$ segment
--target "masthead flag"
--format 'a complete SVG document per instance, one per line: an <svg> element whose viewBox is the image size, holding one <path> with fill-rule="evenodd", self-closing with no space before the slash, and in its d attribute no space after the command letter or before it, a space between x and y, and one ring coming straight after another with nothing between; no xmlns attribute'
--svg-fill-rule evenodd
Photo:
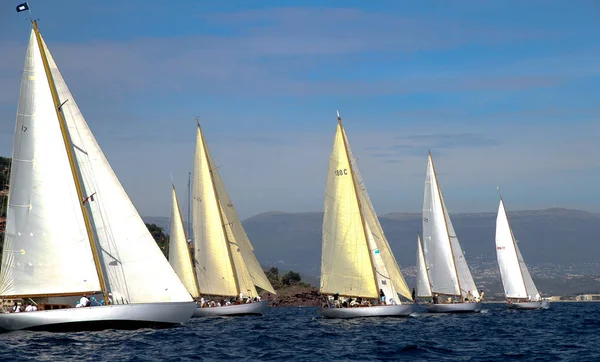
<svg viewBox="0 0 600 362"><path fill-rule="evenodd" d="M27 2L17 5L16 10L18 12L29 10L29 7Z"/></svg>

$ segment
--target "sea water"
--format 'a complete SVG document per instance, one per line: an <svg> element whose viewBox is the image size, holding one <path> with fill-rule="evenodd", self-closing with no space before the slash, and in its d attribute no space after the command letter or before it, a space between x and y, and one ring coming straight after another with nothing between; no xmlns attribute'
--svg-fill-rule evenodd
<svg viewBox="0 0 600 362"><path fill-rule="evenodd" d="M263 360L300 360L304 361L343 360L399 360L498 361L502 360L537 361L600 361L600 303L553 303L548 310L526 311L507 310L504 304L485 304L481 314L437 314L419 313L407 318L372 318L348 320L331 320L320 317L318 308L270 308L263 318L256 316L194 319L179 327L159 330L149 329L130 331L111 330L96 332L58 333L22 331L0 334L0 361L66 361L70 360L117 361L177 361L242 359L246 361Z"/></svg>

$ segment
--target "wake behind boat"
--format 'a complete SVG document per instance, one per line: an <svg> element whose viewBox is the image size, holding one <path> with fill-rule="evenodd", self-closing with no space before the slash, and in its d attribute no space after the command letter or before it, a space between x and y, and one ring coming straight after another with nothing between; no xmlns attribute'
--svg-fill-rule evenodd
<svg viewBox="0 0 600 362"><path fill-rule="evenodd" d="M429 153L426 175L423 208L423 246L424 266L419 272L417 286L429 282L429 292L432 296L432 304L425 307L429 312L438 313L447 313L480 312L482 303L479 303L482 298L476 287L446 208L438 182L431 153Z"/></svg>
<svg viewBox="0 0 600 362"><path fill-rule="evenodd" d="M549 308L549 303L542 300L541 296L530 274L522 256L509 223L502 196L500 196L500 201L496 223L496 253L502 281L507 301L507 307L510 309L519 309L528 310L545 308Z"/></svg>
<svg viewBox="0 0 600 362"><path fill-rule="evenodd" d="M11 169L6 228L0 275L0 298L21 300L40 305L38 311L16 312L17 304L11 313L0 314L0 329L9 331L23 329L48 330L85 330L180 324L190 318L195 308L194 302L156 244L109 164L87 124L38 30L37 23L33 21L22 81L17 117ZM69 300L83 295L103 297L105 306L73 308Z"/></svg>
<svg viewBox="0 0 600 362"><path fill-rule="evenodd" d="M332 152L330 158L325 197L322 233L321 292L325 299L321 314L328 318L385 317L405 317L417 310L418 306L412 303L402 304L400 296L412 301L411 294L387 241L361 178L343 127L341 118L338 112L338 123Z"/></svg>
<svg viewBox="0 0 600 362"><path fill-rule="evenodd" d="M198 300L198 307L193 316L197 317L206 316L263 315L267 307L266 301L261 301L257 287L270 293L276 294L254 254L253 247L247 236L206 144L199 122L197 128L197 138L192 189L192 203L193 255L186 234L175 189L172 190L173 204L171 216L171 241L169 247L169 261L193 298Z"/></svg>

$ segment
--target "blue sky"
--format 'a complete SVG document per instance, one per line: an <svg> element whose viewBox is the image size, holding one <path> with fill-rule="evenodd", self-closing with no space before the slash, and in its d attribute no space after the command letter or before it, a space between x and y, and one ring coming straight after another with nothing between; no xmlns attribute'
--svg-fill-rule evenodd
<svg viewBox="0 0 600 362"><path fill-rule="evenodd" d="M171 171L182 198L193 159L196 115L200 117L207 141L233 200L242 217L273 210L297 212L322 210L327 165L336 124L335 109L341 112L351 144L377 213L420 211L428 148L432 150L448 209L458 212L496 211L497 203L496 184L501 186L509 209L532 209L559 206L600 212L599 106L600 76L600 4L595 0L571 2L550 0L512 1L248 1L52 1L29 1L44 37L82 111L119 178L142 215L169 216ZM15 13L17 2L2 1L0 12L0 155L10 156L21 75L30 27L25 13Z"/></svg>

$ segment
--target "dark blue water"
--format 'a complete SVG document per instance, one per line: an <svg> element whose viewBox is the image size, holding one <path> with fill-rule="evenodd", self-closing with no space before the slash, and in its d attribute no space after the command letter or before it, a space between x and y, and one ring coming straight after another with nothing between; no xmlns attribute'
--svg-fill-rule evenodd
<svg viewBox="0 0 600 362"><path fill-rule="evenodd" d="M155 330L83 332L79 333L15 332L0 334L0 361L65 361L69 360L120 361L175 361L240 359L251 360L447 360L496 361L500 360L539 361L563 360L600 361L600 303L554 303L549 310L531 311L507 311L503 304L486 304L481 314L457 315L421 314L404 319L327 320L320 317L316 308L271 308L264 317L251 317L195 319L178 328Z"/></svg>

